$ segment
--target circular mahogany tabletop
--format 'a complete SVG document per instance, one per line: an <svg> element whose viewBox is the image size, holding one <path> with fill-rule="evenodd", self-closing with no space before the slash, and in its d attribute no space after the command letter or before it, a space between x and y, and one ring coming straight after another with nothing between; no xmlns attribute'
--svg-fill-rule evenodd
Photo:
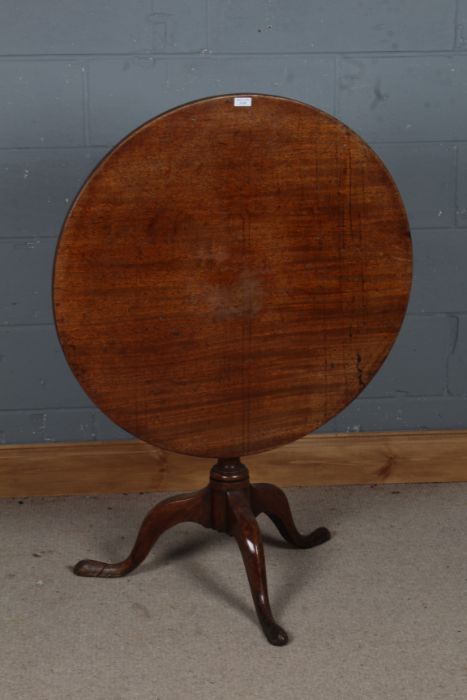
<svg viewBox="0 0 467 700"><path fill-rule="evenodd" d="M380 159L360 137L334 118L306 104L279 97L252 94L246 106L236 106L234 94L203 99L162 114L128 135L95 169L80 192L65 222L54 265L54 303L57 328L68 363L88 395L118 425L149 443L181 453L210 457L243 456L293 441L325 423L360 393L386 358L403 320L411 282L411 246L406 214L397 189Z"/></svg>

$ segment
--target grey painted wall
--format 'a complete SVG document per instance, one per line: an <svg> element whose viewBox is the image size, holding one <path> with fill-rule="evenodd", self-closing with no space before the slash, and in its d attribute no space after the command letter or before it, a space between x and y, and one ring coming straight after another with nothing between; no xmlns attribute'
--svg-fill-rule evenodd
<svg viewBox="0 0 467 700"><path fill-rule="evenodd" d="M82 181L111 145L140 123L166 109L195 98L221 93L258 91L298 98L337 115L370 142L390 168L401 190L410 215L415 251L415 281L408 315L394 350L375 380L359 398L324 429L340 431L467 427L467 0L185 0L1 0L0 15L0 441L10 443L126 437L92 405L67 369L53 329L50 295L51 267L58 233L68 207Z"/></svg>

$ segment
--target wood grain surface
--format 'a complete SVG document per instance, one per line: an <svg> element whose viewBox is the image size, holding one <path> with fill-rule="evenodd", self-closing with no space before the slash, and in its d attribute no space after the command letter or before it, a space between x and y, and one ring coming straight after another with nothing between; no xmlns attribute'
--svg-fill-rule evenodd
<svg viewBox="0 0 467 700"><path fill-rule="evenodd" d="M153 445L185 454L214 457L253 454L293 441L324 423L348 404L368 383L388 353L396 337L405 312L411 281L411 248L406 214L394 183L378 156L353 132L332 117L308 105L280 97L253 95L251 107L236 107L232 94L194 102L163 114L129 135L95 169L77 198L64 225L57 252L54 275L54 304L57 328L66 357L80 383L96 404L120 426Z"/></svg>
<svg viewBox="0 0 467 700"><path fill-rule="evenodd" d="M331 485L405 483L467 482L467 430L414 432L382 433L314 434L279 448L249 457L248 464L254 481L272 480L281 487ZM122 441L13 445L0 445L0 498L140 492L190 491L204 487L213 460L180 455L151 446L143 441Z"/></svg>

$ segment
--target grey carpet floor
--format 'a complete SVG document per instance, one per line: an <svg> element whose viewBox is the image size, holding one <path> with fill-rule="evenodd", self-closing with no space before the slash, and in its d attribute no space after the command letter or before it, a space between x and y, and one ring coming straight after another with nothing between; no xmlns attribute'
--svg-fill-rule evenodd
<svg viewBox="0 0 467 700"><path fill-rule="evenodd" d="M264 640L256 620L241 559L234 540L194 525L181 525L165 534L142 566L124 579L86 579L73 576L69 566L85 556L117 561L126 556L143 515L163 494L0 500L1 529L0 700L200 700L242 698L293 700L466 700L467 689L467 484L288 489L298 526L304 530L327 524L334 538L317 549L298 551L284 545L265 516L259 518L265 538L270 596L275 616L290 634L290 645L275 649Z"/></svg>

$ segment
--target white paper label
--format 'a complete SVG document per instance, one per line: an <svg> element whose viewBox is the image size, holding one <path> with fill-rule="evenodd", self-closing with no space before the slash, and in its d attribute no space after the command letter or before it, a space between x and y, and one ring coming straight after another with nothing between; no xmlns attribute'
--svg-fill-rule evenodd
<svg viewBox="0 0 467 700"><path fill-rule="evenodd" d="M234 106L237 107L251 107L252 103L252 98L250 97L235 97L234 100Z"/></svg>

